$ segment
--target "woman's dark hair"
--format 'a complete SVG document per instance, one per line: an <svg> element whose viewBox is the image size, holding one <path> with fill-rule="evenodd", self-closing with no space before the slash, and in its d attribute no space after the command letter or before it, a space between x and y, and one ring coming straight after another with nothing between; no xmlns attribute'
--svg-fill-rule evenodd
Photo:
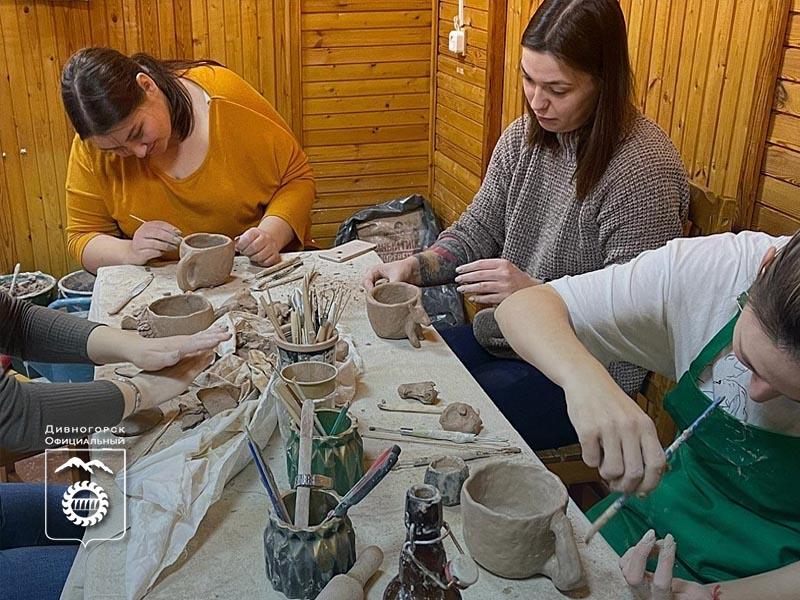
<svg viewBox="0 0 800 600"><path fill-rule="evenodd" d="M144 98L144 91L136 81L137 74L143 72L150 76L165 95L170 113L172 130L183 140L190 134L194 123L191 99L186 89L178 80L187 70L195 66L220 64L210 60L194 61L169 60L163 61L143 53L134 54L129 57L111 48L96 47L82 49L73 54L64 66L61 79L61 93L66 112L81 139L105 134L125 119L140 105Z"/></svg>
<svg viewBox="0 0 800 600"><path fill-rule="evenodd" d="M584 198L603 176L635 113L632 72L630 67L624 16L617 0L546 0L535 12L523 34L521 42L523 47L536 52L549 53L573 69L590 74L598 85L599 95L593 117L587 125L581 129L577 147L576 190L578 198ZM543 129L538 123L529 103L525 102L530 117L529 144L555 148L559 145L556 134Z"/></svg>
<svg viewBox="0 0 800 600"><path fill-rule="evenodd" d="M757 278L750 290L748 303L767 336L780 348L786 351L796 360L800 360L800 231L798 231L778 253Z"/></svg>

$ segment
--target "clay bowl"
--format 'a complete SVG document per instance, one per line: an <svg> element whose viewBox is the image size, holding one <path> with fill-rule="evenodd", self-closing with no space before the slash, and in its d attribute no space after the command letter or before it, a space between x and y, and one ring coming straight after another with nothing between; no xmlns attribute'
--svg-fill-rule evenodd
<svg viewBox="0 0 800 600"><path fill-rule="evenodd" d="M583 573L571 525L565 514L568 500L567 490L558 478L541 465L502 461L485 464L476 469L463 485L461 495L464 540L473 558L483 567L501 577L520 580L541 573L551 578L559 590L570 590L583 585Z"/></svg>
<svg viewBox="0 0 800 600"><path fill-rule="evenodd" d="M175 335L191 335L207 328L214 322L214 311L212 306L206 298L198 294L184 294L177 296L170 296L159 299L148 305L143 312L141 319L150 332L149 337L165 337Z"/></svg>
<svg viewBox="0 0 800 600"><path fill-rule="evenodd" d="M415 286L404 282L391 282L378 285L368 292L366 298L367 316L374 331L379 337L387 339L402 339L407 337L406 323L411 318L412 308L421 302L421 289Z"/></svg>
<svg viewBox="0 0 800 600"><path fill-rule="evenodd" d="M225 283L230 275L233 266L235 247L233 240L226 235L207 233L197 233L185 237L182 241L180 247L180 259L177 269L177 283L181 290L188 291L204 287L213 287Z"/></svg>

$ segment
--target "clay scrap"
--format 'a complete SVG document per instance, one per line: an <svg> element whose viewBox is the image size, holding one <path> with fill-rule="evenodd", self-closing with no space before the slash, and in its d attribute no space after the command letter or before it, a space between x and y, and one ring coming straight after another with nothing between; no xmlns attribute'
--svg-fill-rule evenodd
<svg viewBox="0 0 800 600"><path fill-rule="evenodd" d="M460 402L453 402L446 406L439 420L440 424L444 430L449 431L478 434L482 428L482 421L478 411L468 404Z"/></svg>
<svg viewBox="0 0 800 600"><path fill-rule="evenodd" d="M399 385L397 389L398 395L404 399L412 399L428 405L437 403L438 399L438 392L435 388L435 382L431 381L423 381L425 382L406 383Z"/></svg>

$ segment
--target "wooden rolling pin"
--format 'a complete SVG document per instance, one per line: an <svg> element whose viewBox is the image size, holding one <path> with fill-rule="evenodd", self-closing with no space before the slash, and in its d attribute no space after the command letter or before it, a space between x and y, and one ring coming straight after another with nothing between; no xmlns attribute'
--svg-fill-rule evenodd
<svg viewBox="0 0 800 600"><path fill-rule="evenodd" d="M375 573L382 564L384 555L381 549L376 546L369 546L362 551L351 570L346 574L341 574L334 577L319 594L316 600L364 600L364 587L367 582Z"/></svg>

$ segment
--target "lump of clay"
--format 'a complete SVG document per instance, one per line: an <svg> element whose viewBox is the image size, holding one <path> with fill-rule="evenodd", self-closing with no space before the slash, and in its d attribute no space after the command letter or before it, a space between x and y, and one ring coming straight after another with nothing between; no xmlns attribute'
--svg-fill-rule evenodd
<svg viewBox="0 0 800 600"><path fill-rule="evenodd" d="M482 421L480 417L479 412L469 405L461 402L453 402L446 407L441 415L439 420L440 424L444 430L478 434L482 428Z"/></svg>
<svg viewBox="0 0 800 600"><path fill-rule="evenodd" d="M215 320L232 311L247 312L253 314L259 314L259 307L255 298L247 288L241 290L223 303L215 312Z"/></svg>
<svg viewBox="0 0 800 600"><path fill-rule="evenodd" d="M438 392L435 388L435 383L431 381L424 381L426 382L406 383L402 384L398 387L397 391L400 397L404 399L413 399L426 404L435 404L438 400Z"/></svg>

